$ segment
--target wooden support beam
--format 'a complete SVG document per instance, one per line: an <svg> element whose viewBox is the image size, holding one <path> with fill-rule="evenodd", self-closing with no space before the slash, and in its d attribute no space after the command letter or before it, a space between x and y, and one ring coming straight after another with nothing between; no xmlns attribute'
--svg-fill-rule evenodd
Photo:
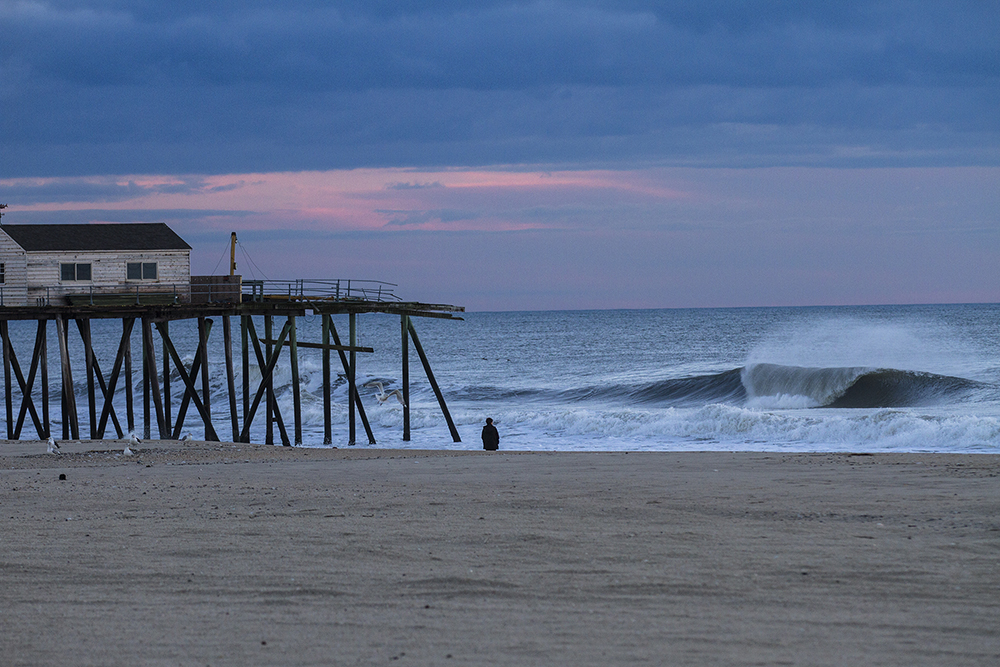
<svg viewBox="0 0 1000 667"><path fill-rule="evenodd" d="M242 413L244 424L246 423L246 417L249 411L250 400L249 379L249 353L250 349L249 344L248 320L252 321L250 315L243 315L241 318L241 341L242 347L241 351L242 359L242 396L243 400Z"/></svg>
<svg viewBox="0 0 1000 667"><path fill-rule="evenodd" d="M198 317L198 329L200 345L201 370L202 386L202 402L204 406L208 422L211 423L211 403L210 370L208 356L208 337L212 321L204 317Z"/></svg>
<svg viewBox="0 0 1000 667"><path fill-rule="evenodd" d="M266 403L265 418L266 425L265 444L270 445L274 445L274 436L273 431L275 399L273 389L273 381L269 375L266 384ZM266 338L271 339L273 332L273 323L271 315L264 315L265 333ZM272 352L272 346L267 344L265 358L270 360Z"/></svg>
<svg viewBox="0 0 1000 667"><path fill-rule="evenodd" d="M205 429L205 439L209 441L220 441L211 422L211 417L204 404L197 394L194 384L194 369L192 369L192 376L189 376L184 367L183 361L177 353L168 333L162 328L162 323L157 323L157 329L159 330L164 347L168 350L170 356L186 389L186 394L195 406L202 418Z"/></svg>
<svg viewBox="0 0 1000 667"><path fill-rule="evenodd" d="M296 347L303 348L353 352L374 353L374 349L370 347L359 346L355 347L340 345L334 345L323 343L306 342L298 341ZM262 338L258 340L262 343L273 345L277 341L270 339ZM291 345L291 341L287 341L283 344L287 346ZM330 317L328 314L323 317Z"/></svg>
<svg viewBox="0 0 1000 667"><path fill-rule="evenodd" d="M135 429L133 385L131 341L131 333L134 327L135 317L122 317L123 335L123 345L124 369L126 380L126 409L127 427L129 433L134 433Z"/></svg>
<svg viewBox="0 0 1000 667"><path fill-rule="evenodd" d="M111 404L113 397L113 390L109 393L97 358L93 351L90 319L85 318L76 320L81 337L85 347L85 355L88 372L88 397L91 423L90 425L91 439L103 439L106 422L106 410L102 409L102 419L98 421L96 407L96 395L94 382L95 378L104 398L104 407L108 408ZM111 408L110 415L119 439L124 435L114 410Z"/></svg>
<svg viewBox="0 0 1000 667"><path fill-rule="evenodd" d="M262 380L253 400L248 418L245 423L241 437L241 441L245 442L249 442L249 431L253 416L255 413L263 395L267 389L269 379L270 380L281 349L280 342L283 342L287 336L290 326L287 322L283 327L278 339L279 343L268 360L266 365L262 370Z"/></svg>
<svg viewBox="0 0 1000 667"><path fill-rule="evenodd" d="M39 353L40 363L42 403L42 415L43 431L40 435L40 439L47 439L51 434L51 430L49 406L49 393L47 355L47 319L40 319L38 322L38 334L40 341L40 351Z"/></svg>
<svg viewBox="0 0 1000 667"><path fill-rule="evenodd" d="M169 426L172 422L171 400L169 356L165 347L162 351L162 365L163 391L164 417L165 423ZM169 332L169 322L165 321L161 323L165 329Z"/></svg>
<svg viewBox="0 0 1000 667"><path fill-rule="evenodd" d="M330 338L331 316L327 314L322 314L322 370L323 392L324 420L324 444L328 445L332 444L331 383L330 350Z"/></svg>
<svg viewBox="0 0 1000 667"><path fill-rule="evenodd" d="M354 392L355 400L355 404L369 440L369 444L373 445L377 444L367 417L356 386ZM349 373L349 361L343 350L338 351L344 370L345 376ZM331 334L337 347L341 347L339 336L331 318L330 323L330 328Z"/></svg>
<svg viewBox="0 0 1000 667"><path fill-rule="evenodd" d="M444 415L454 442L461 442L460 436L447 408L443 395L438 386L428 360L420 343L411 319L408 323L408 330L420 358L426 374Z"/></svg>
<svg viewBox="0 0 1000 667"><path fill-rule="evenodd" d="M261 350L255 328L251 319L249 322L249 335L250 339L253 343L253 347L261 374L262 374L261 386L266 387L267 383L264 377L264 372L267 365L267 360L264 356ZM273 419L278 425L280 437L284 446L289 446L290 442L284 424L278 404L274 401L273 408ZM249 433L247 426L253 419L245 420L243 433ZM275 348L274 353L275 359L280 352L282 346L280 345ZM252 413L248 412L252 418L256 411L255 408ZM241 441L246 442L250 440L242 440L241 434Z"/></svg>
<svg viewBox="0 0 1000 667"><path fill-rule="evenodd" d="M127 356L130 352L130 340L132 329L134 325L134 318L130 318L127 322L123 319L123 331L115 360L105 393L105 400L98 426L98 437L103 438L108 418L112 415L118 437L122 438L124 434L115 414L112 402L123 363L126 367L127 383L131 383L130 373L131 369ZM130 387L127 393L127 411L131 412ZM130 432L133 425L129 419Z"/></svg>
<svg viewBox="0 0 1000 667"><path fill-rule="evenodd" d="M14 440L14 428L12 394L12 381L10 357L12 348L9 338L7 320L0 320L0 336L2 336L2 350L4 373L5 399L7 440Z"/></svg>
<svg viewBox="0 0 1000 667"><path fill-rule="evenodd" d="M62 397L63 439L71 439L78 440L80 437L75 396L73 386L71 367L68 346L68 327L65 317L56 317L57 336L60 346Z"/></svg>
<svg viewBox="0 0 1000 667"><path fill-rule="evenodd" d="M12 436L7 439L19 439L26 413L30 411L37 432L41 435L43 429L31 396L37 367L39 345L37 333L35 346L27 380L24 377L17 359L13 344L9 339L7 321L0 321L0 334L3 338L6 355L5 368L6 372L12 371L17 380L22 397L21 404ZM8 388L7 402L11 404L11 392ZM10 431L10 420L8 416L8 431Z"/></svg>
<svg viewBox="0 0 1000 667"><path fill-rule="evenodd" d="M410 415L409 376L409 350L408 327L409 317L404 314L401 317L401 377L403 400L403 433L402 440L407 443L411 438Z"/></svg>
<svg viewBox="0 0 1000 667"><path fill-rule="evenodd" d="M181 401L179 405L175 422L171 430L171 438L177 441L181 436L186 416L192 398L186 387L181 396ZM200 339L195 351L189 375L192 384L196 381L202 369L202 359L201 350L203 345L207 343L207 337L205 343L203 343ZM211 326L209 322L207 335L208 333L210 336ZM172 358L167 350L168 357ZM161 338L163 334L161 330Z"/></svg>
<svg viewBox="0 0 1000 667"><path fill-rule="evenodd" d="M223 315L224 350L227 378L227 384L232 432L233 442L237 442L239 433L239 422L237 410L237 403L234 372L234 361L232 351L232 336L230 319L230 315Z"/></svg>
<svg viewBox="0 0 1000 667"><path fill-rule="evenodd" d="M151 345L151 332L147 326L147 321L144 317L141 324L142 338L142 346L141 350L143 387L143 437L148 440L151 436L151 392L150 367L146 358L149 345Z"/></svg>
<svg viewBox="0 0 1000 667"><path fill-rule="evenodd" d="M94 356L92 343L90 322L89 318L78 318L76 322L84 345L87 386L88 408L90 435L90 439L94 440L98 439L97 432L97 419L94 368Z"/></svg>
<svg viewBox="0 0 1000 667"><path fill-rule="evenodd" d="M356 386L356 352L349 350L349 367L347 371L348 376L349 394L349 440L348 445L352 446L356 444L356 431L355 416L356 404L361 402L356 400L357 395ZM349 315L349 333L350 347L355 349L357 342L356 313L352 312Z"/></svg>
<svg viewBox="0 0 1000 667"><path fill-rule="evenodd" d="M160 439L167 439L169 433L165 418L160 390L160 384L157 375L155 350L152 332L152 326L150 318L143 318L142 322L146 346L144 354L146 366L149 374L151 391L156 414L157 423Z"/></svg>
<svg viewBox="0 0 1000 667"><path fill-rule="evenodd" d="M181 437L186 416L191 401L191 397L186 389L182 395L175 423L172 432L172 437L175 441ZM196 381L202 369L202 358L201 351L203 344L199 339L194 355L189 375L193 384ZM208 332L210 335L211 325L208 325Z"/></svg>
<svg viewBox="0 0 1000 667"><path fill-rule="evenodd" d="M108 387L105 382L99 363L95 355L93 361L94 371L98 386L100 388L106 404L110 404L113 398L113 392L109 392ZM110 413L110 417L115 428L118 438L125 436L117 416L112 406ZM103 438L104 433L102 429L99 429L98 438Z"/></svg>
<svg viewBox="0 0 1000 667"><path fill-rule="evenodd" d="M293 413L295 446L302 445L302 430L301 395L299 379L298 352L296 318L292 315L288 315L288 321L290 328L289 341L292 388L293 392Z"/></svg>
<svg viewBox="0 0 1000 667"><path fill-rule="evenodd" d="M44 439L48 438L47 428L39 418L31 396L36 375L42 360L41 356L45 349L45 320L38 320L35 343L26 383L22 387L22 404L18 416L15 432L15 438L19 439L26 412L30 411L39 439ZM48 397L43 385L43 401ZM12 356L16 369L16 358L13 354L13 348L11 348Z"/></svg>

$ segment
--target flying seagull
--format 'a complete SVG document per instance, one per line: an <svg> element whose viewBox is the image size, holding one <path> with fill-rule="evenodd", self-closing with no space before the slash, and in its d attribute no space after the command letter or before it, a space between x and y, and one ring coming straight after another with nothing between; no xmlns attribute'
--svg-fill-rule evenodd
<svg viewBox="0 0 1000 667"><path fill-rule="evenodd" d="M401 405L406 406L402 393L398 388L389 392L385 392L382 383L375 381L371 381L362 386L366 388L377 388L378 392L374 395L380 404L385 403L391 396L395 396Z"/></svg>
<svg viewBox="0 0 1000 667"><path fill-rule="evenodd" d="M47 452L50 454L62 454L59 445L54 441L53 437L50 436L47 441Z"/></svg>

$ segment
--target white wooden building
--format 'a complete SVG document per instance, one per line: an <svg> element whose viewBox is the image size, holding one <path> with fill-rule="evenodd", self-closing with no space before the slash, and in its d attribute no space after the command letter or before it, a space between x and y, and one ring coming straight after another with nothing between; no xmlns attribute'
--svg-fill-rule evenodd
<svg viewBox="0 0 1000 667"><path fill-rule="evenodd" d="M164 223L129 223L122 224L7 224L0 226L0 305L7 307L46 305L63 305L190 302L190 246Z"/></svg>

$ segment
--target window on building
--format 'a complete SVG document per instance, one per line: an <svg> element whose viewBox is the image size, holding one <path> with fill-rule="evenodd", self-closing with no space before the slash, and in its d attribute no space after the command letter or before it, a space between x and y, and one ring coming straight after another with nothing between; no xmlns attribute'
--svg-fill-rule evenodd
<svg viewBox="0 0 1000 667"><path fill-rule="evenodd" d="M61 281L91 281L91 263L62 263L60 267Z"/></svg>
<svg viewBox="0 0 1000 667"><path fill-rule="evenodd" d="M5 263L0 262L0 284L4 284L5 282Z"/></svg>
<svg viewBox="0 0 1000 667"><path fill-rule="evenodd" d="M154 262L150 263L128 262L127 267L126 276L128 280L157 280L157 263Z"/></svg>

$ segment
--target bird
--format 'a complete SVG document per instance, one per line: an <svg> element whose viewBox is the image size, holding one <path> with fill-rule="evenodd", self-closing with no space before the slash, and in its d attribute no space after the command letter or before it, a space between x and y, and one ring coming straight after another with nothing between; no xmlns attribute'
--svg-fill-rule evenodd
<svg viewBox="0 0 1000 667"><path fill-rule="evenodd" d="M123 450L123 454L127 456L131 456L135 453L131 447L134 446L138 446L142 441L133 433L135 432L130 432L128 442Z"/></svg>
<svg viewBox="0 0 1000 667"><path fill-rule="evenodd" d="M53 437L50 436L47 441L47 452L50 454L62 454L59 445L54 441Z"/></svg>
<svg viewBox="0 0 1000 667"><path fill-rule="evenodd" d="M186 433L181 436L180 440L183 441L188 441L193 440L193 435L190 433Z"/></svg>
<svg viewBox="0 0 1000 667"><path fill-rule="evenodd" d="M402 393L398 388L389 392L385 392L382 383L375 381L365 383L364 387L369 388L377 388L378 392L374 395L380 404L385 403L391 396L395 396L401 405L406 406Z"/></svg>

